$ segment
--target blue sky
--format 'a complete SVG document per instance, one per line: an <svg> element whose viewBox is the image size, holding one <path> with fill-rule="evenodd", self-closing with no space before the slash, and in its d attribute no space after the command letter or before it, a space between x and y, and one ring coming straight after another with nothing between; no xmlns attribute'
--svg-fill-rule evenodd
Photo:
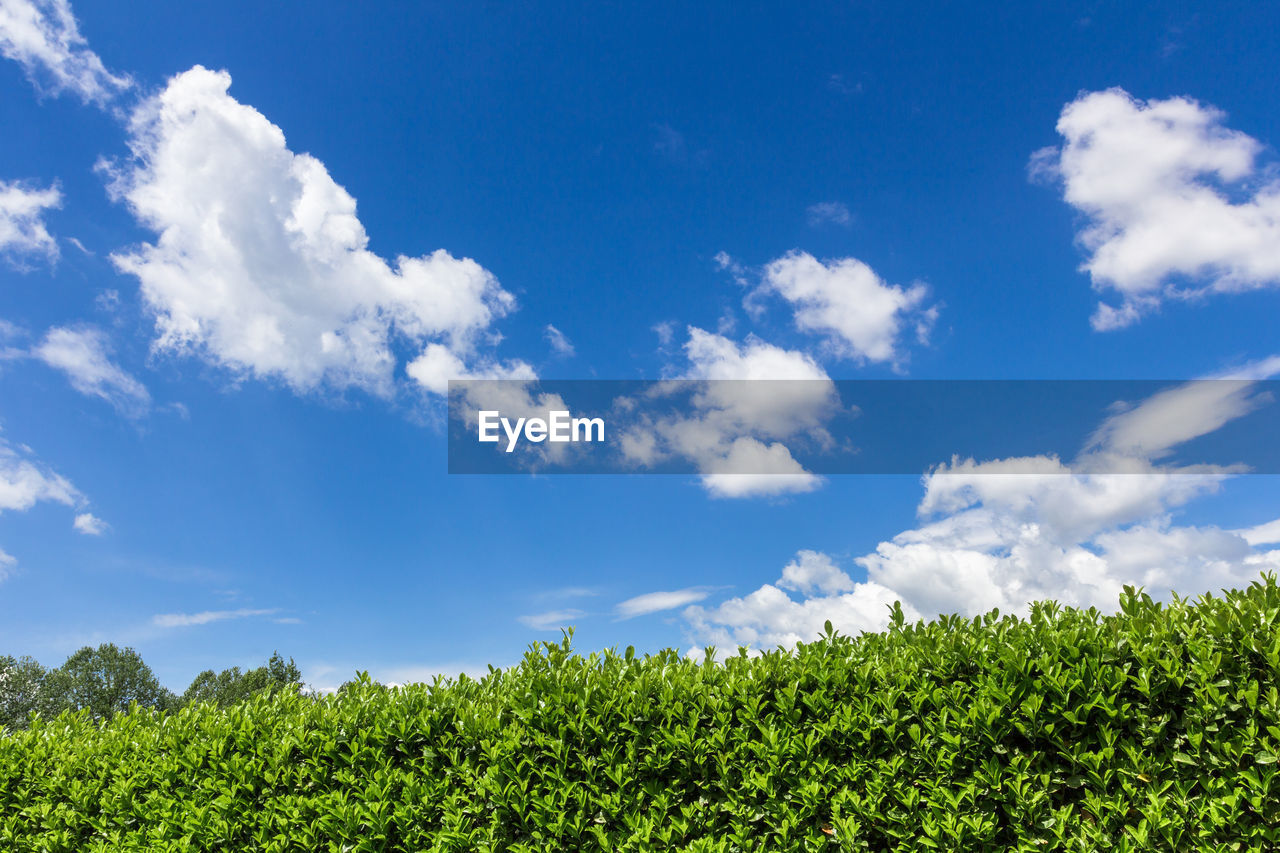
<svg viewBox="0 0 1280 853"><path fill-rule="evenodd" d="M83 643L129 643L177 690L202 668L256 664L276 649L295 657L316 687L337 685L358 668L393 681L515 662L525 646L572 622L582 648L790 642L830 615L850 630L876 627L884 597L902 597L922 615L1048 597L1104 603L1120 581L1196 594L1276 566L1280 493L1273 477L1201 476L1149 467L1117 487L1069 470L1011 496L991 476L827 478L806 488L726 496L696 477L449 477L437 382L466 375L630 379L783 366L840 378L1193 378L1243 370L1273 375L1280 293L1278 15L1264 4L1060 4L1049 10L945 4L601 4L591 7L473 4L135 4L2 0L0 18L0 421L0 651L56 663Z"/></svg>

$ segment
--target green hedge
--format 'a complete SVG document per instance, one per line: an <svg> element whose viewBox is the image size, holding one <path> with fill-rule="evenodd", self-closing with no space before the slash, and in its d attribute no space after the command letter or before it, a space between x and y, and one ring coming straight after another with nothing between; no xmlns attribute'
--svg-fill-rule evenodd
<svg viewBox="0 0 1280 853"><path fill-rule="evenodd" d="M365 679L324 700L293 693L260 696L223 710L204 703L170 714L135 709L100 726L70 713L0 738L0 849L16 851L517 851L1080 850L1280 850L1280 694L1280 587L1269 577L1245 591L1164 605L1129 591L1115 616L1042 604L1025 620L999 615L907 625L898 612L890 631L853 638L830 635L792 651L713 662L684 660L675 653L574 655L567 640L532 649L517 667L476 679L388 690Z"/></svg>

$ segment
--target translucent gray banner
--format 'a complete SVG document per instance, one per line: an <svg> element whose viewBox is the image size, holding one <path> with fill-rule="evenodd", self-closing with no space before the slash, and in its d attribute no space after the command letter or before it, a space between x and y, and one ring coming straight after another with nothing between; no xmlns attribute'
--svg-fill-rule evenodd
<svg viewBox="0 0 1280 853"><path fill-rule="evenodd" d="M942 469L985 474L1185 474L1280 473L1280 404L1276 404L1276 380L1234 377L1183 381L1125 380L465 380L448 383L448 467L454 474L694 474L727 477L916 474Z"/></svg>

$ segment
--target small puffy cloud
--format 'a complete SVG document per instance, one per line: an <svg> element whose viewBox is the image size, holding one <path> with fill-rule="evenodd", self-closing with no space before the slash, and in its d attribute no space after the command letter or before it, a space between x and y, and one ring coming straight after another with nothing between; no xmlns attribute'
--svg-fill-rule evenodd
<svg viewBox="0 0 1280 853"><path fill-rule="evenodd" d="M852 223L852 216L848 208L844 203L836 201L814 203L806 209L807 223L812 227L817 227L829 223L846 227Z"/></svg>
<svg viewBox="0 0 1280 853"><path fill-rule="evenodd" d="M936 306L925 306L928 290L922 283L905 287L884 282L867 264L854 258L836 259L825 263L798 249L767 264L755 299L762 293L773 293L785 299L793 307L795 324L802 331L823 335L836 355L859 362L898 363L902 361L901 338L910 330L918 340L926 340L937 316Z"/></svg>
<svg viewBox="0 0 1280 853"><path fill-rule="evenodd" d="M0 0L0 54L22 66L28 78L39 90L53 94L71 91L86 103L103 104L132 85L128 77L111 74L96 54L88 48L86 39L80 34L68 0Z"/></svg>
<svg viewBox="0 0 1280 853"><path fill-rule="evenodd" d="M52 502L74 507L84 503L84 497L66 478L39 462L29 448L21 445L15 445L0 437L0 511L26 511L39 502ZM4 579L17 561L14 557L0 548L0 580Z"/></svg>
<svg viewBox="0 0 1280 853"><path fill-rule="evenodd" d="M801 550L795 559L784 568L782 576L778 583L779 587L808 595L817 592L829 594L853 591L855 585L846 573L838 568L828 555L810 550Z"/></svg>
<svg viewBox="0 0 1280 853"><path fill-rule="evenodd" d="M557 630L569 627L586 615L582 610L570 608L566 609L554 610L520 616L517 621L526 626L540 631L551 630Z"/></svg>
<svg viewBox="0 0 1280 853"><path fill-rule="evenodd" d="M107 401L123 414L135 417L145 414L150 407L151 397L144 385L111 360L109 341L101 330L90 327L73 328L55 327L48 332L32 354L49 365L65 373L76 390L83 394L100 398Z"/></svg>
<svg viewBox="0 0 1280 853"><path fill-rule="evenodd" d="M406 374L423 388L432 393L443 395L447 393L449 380L505 379L522 380L536 379L536 374L531 366L520 360L501 362L490 359L475 360L469 367L458 355L445 345L432 343L426 346L421 354L406 366Z"/></svg>
<svg viewBox="0 0 1280 853"><path fill-rule="evenodd" d="M56 241L49 232L43 218L45 211L61 207L62 195L56 184L43 189L16 182L0 182L0 256L21 269L29 258L40 257L50 262L56 260L59 254Z"/></svg>
<svg viewBox="0 0 1280 853"><path fill-rule="evenodd" d="M74 529L86 535L98 536L106 532L109 526L106 522L91 513L87 512L75 516L73 524Z"/></svg>
<svg viewBox="0 0 1280 853"><path fill-rule="evenodd" d="M615 609L620 618L626 619L687 606L704 599L711 593L707 587L693 587L679 590L652 592L633 597L619 603Z"/></svg>
<svg viewBox="0 0 1280 853"><path fill-rule="evenodd" d="M1225 113L1185 97L1141 102L1119 88L1083 94L1063 109L1056 128L1065 141L1060 149L1045 149L1033 155L1031 177L1060 179L1065 201L1088 217L1078 237L1088 255L1082 267L1091 277L1095 290L1115 292L1119 303L1100 302L1091 322L1096 330L1127 327L1168 299L1184 299L1208 294L1280 287L1280 182L1274 170L1261 167L1255 162L1263 147L1257 140L1225 126Z"/></svg>
<svg viewBox="0 0 1280 853"><path fill-rule="evenodd" d="M791 350L787 350L752 336L740 345L724 336L711 333L690 325L685 350L690 365L687 374L689 378L716 380L827 380L827 374L807 353Z"/></svg>
<svg viewBox="0 0 1280 853"><path fill-rule="evenodd" d="M660 346L665 347L670 345L674 339L676 327L673 322L668 320L657 323L651 327L653 332L657 335Z"/></svg>
<svg viewBox="0 0 1280 853"><path fill-rule="evenodd" d="M556 355L563 358L569 358L575 356L575 349L571 341L557 328L553 325L549 324L544 327L544 336L547 341Z"/></svg>
<svg viewBox="0 0 1280 853"><path fill-rule="evenodd" d="M808 354L781 348L750 335L743 343L691 326L684 350L689 365L680 378L656 386L650 394L688 397L684 406L674 415L651 416L643 412L622 429L618 442L626 462L643 467L676 458L690 461L702 477L702 485L715 497L740 498L809 492L821 485L821 479L804 470L784 441L796 439L830 442L825 423L838 409L839 402L834 383Z"/></svg>
<svg viewBox="0 0 1280 853"><path fill-rule="evenodd" d="M143 300L156 318L156 350L195 355L240 375L281 380L296 391L356 388L384 397L393 393L397 364L394 343L423 350L408 375L436 391L448 377L496 372L476 350L495 339L489 325L515 308L515 300L480 263L439 250L417 257L400 256L391 263L371 251L352 196L330 176L320 159L288 149L283 131L255 109L229 96L230 75L198 66L171 79L162 91L138 106L129 123L132 159L110 166L113 192L158 239L111 256L118 269L139 279Z"/></svg>
<svg viewBox="0 0 1280 853"><path fill-rule="evenodd" d="M730 498L745 498L810 492L822 485L822 479L806 470L792 455L789 449L781 442L766 443L751 437L738 437L732 441L727 450L703 461L702 485L713 497Z"/></svg>
<svg viewBox="0 0 1280 853"><path fill-rule="evenodd" d="M750 285L749 275L750 271L745 265L724 251L718 251L712 259L718 269L729 273L739 286L746 287ZM749 311L756 314L755 305L749 302L747 307Z"/></svg>
<svg viewBox="0 0 1280 853"><path fill-rule="evenodd" d="M83 496L67 479L40 463L26 447L13 445L0 437L0 510L26 511L38 502L47 501L73 506L83 502Z"/></svg>
<svg viewBox="0 0 1280 853"><path fill-rule="evenodd" d="M264 609L241 608L232 610L217 610L188 613L157 614L151 619L154 625L161 628L174 628L196 626L231 620L269 616L279 612L278 608Z"/></svg>

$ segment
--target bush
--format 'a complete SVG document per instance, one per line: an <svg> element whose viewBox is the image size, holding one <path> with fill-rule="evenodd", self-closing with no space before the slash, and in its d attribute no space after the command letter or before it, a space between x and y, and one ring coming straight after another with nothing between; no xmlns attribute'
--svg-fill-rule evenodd
<svg viewBox="0 0 1280 853"><path fill-rule="evenodd" d="M849 638L832 633L791 651L692 662L670 651L640 658L631 651L575 656L566 640L533 648L516 667L484 677L388 689L364 679L335 696L317 700L290 690L262 693L224 710L205 702L170 713L138 708L102 723L71 712L0 739L0 848L16 851L524 851L1079 850L1279 850L1277 756L1280 746L1280 587L1269 577L1245 591L1164 605L1128 590L1116 616L1040 603L1025 620L997 614L905 625L898 610L888 632Z"/></svg>

